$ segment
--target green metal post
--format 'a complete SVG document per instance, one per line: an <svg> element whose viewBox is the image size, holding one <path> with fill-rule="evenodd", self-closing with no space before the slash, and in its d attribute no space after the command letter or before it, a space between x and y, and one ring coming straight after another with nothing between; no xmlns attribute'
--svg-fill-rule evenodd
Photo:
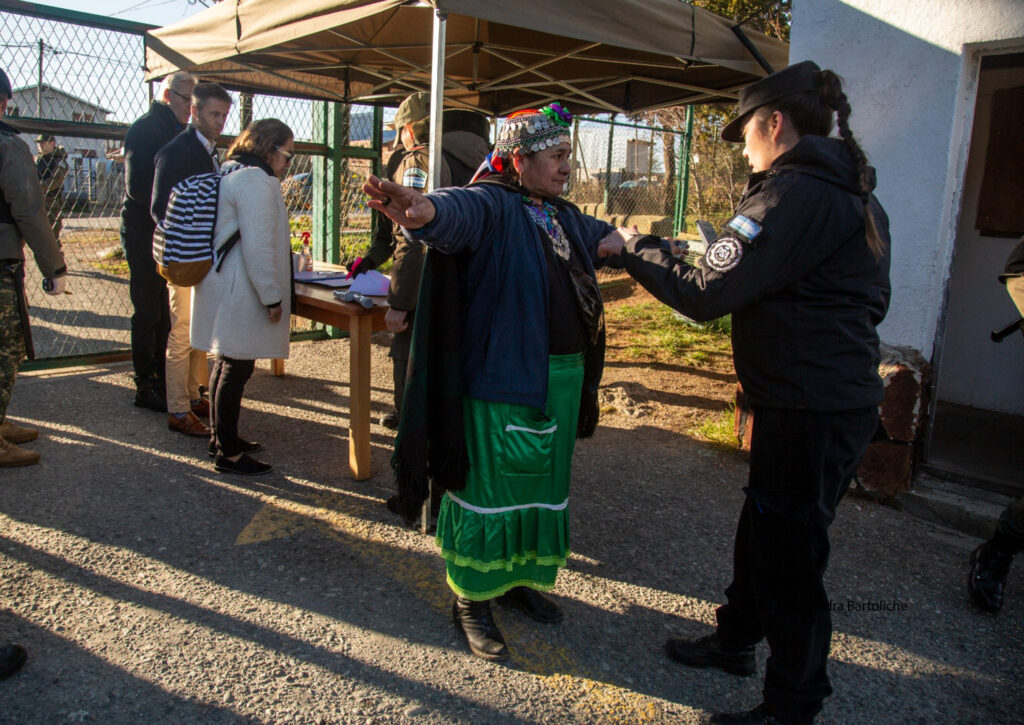
<svg viewBox="0 0 1024 725"><path fill-rule="evenodd" d="M341 153L348 140L347 109L334 102L314 102L313 107L313 122L314 142L323 143L328 147L326 157L318 157L313 160L313 198L312 221L313 254L315 259L336 263L340 263L340 239L341 173L344 159ZM326 331L331 338L344 337L346 332L329 326Z"/></svg>
<svg viewBox="0 0 1024 725"><path fill-rule="evenodd" d="M694 110L693 105L688 105L686 112L686 131L681 141L680 161L681 167L681 173L677 177L680 181L677 191L677 202L674 227L676 235L685 230L686 216L686 211L688 203L688 189L690 173L691 149L694 121Z"/></svg>
<svg viewBox="0 0 1024 725"><path fill-rule="evenodd" d="M606 165L606 175L605 179L603 199L605 214L611 214L608 208L611 184L611 173L613 145L615 124L610 122L609 127L608 147Z"/></svg>
<svg viewBox="0 0 1024 725"><path fill-rule="evenodd" d="M380 178L382 171L382 158L381 158L383 143L383 109L379 106L375 106L373 112L373 124L371 142L372 148L377 152L377 156L371 161L372 173ZM371 213L371 240L376 238L378 226L381 222L381 215L373 210Z"/></svg>

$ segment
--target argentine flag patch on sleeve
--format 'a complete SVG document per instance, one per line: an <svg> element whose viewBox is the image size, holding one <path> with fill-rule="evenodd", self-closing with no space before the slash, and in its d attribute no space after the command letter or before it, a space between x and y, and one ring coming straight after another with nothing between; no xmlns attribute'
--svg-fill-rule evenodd
<svg viewBox="0 0 1024 725"><path fill-rule="evenodd" d="M753 242L762 231L761 225L749 218L742 215L736 215L726 224L726 228L732 230L748 242Z"/></svg>
<svg viewBox="0 0 1024 725"><path fill-rule="evenodd" d="M420 190L426 188L428 175L426 170L414 167L411 167L405 170L402 179L402 185L411 188Z"/></svg>

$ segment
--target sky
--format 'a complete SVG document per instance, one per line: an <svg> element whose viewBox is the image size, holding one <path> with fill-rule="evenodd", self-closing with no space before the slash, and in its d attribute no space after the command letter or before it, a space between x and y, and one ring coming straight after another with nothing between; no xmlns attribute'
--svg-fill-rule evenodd
<svg viewBox="0 0 1024 725"><path fill-rule="evenodd" d="M173 24L204 9L203 5L196 0L136 0L32 0L38 4L46 5L122 19L146 23L159 26ZM212 4L213 0L205 0L208 4Z"/></svg>

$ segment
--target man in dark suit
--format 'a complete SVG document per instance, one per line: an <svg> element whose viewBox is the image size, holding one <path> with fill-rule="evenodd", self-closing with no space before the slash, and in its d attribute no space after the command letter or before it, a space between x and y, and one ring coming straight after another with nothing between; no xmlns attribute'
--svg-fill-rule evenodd
<svg viewBox="0 0 1024 725"><path fill-rule="evenodd" d="M150 211L154 172L154 159L160 148L176 136L188 121L195 78L183 70L166 77L148 112L135 121L128 129L124 145L126 190L121 217L120 230L121 242L130 271L129 292L134 311L130 323L131 345L136 388L134 405L165 412L165 358L167 341L170 325L166 283L156 270L151 250L154 224Z"/></svg>
<svg viewBox="0 0 1024 725"><path fill-rule="evenodd" d="M151 210L153 219L158 223L163 221L171 191L175 185L193 175L213 172L219 169L216 142L222 131L232 104L232 99L225 89L216 83L199 83L192 92L191 121L188 127L162 148L156 155ZM170 331L166 351L166 394L169 429L191 436L209 438L210 430L203 420L209 417L209 403L200 396L200 386L205 387L208 381L206 352L190 348L191 288L169 284Z"/></svg>

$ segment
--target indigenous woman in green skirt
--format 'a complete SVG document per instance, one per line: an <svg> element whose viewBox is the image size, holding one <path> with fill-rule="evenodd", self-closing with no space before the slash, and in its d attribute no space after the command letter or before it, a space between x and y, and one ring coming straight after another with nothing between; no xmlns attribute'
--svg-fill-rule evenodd
<svg viewBox="0 0 1024 725"><path fill-rule="evenodd" d="M575 438L591 436L597 424L597 393L604 357L603 308L594 272L598 242L618 231L559 197L569 176L571 115L556 103L542 109L518 112L504 122L494 149L467 188L438 190L426 195L373 176L364 187L372 206L403 227L408 238L428 246L414 330L410 368L394 460L401 511L411 520L428 497L429 484L446 491L438 514L437 543L446 562L448 584L456 596L452 614L474 654L489 660L504 660L509 652L492 616L492 598L543 623L558 623L564 614L556 603L538 592L551 590L569 554L569 487Z"/></svg>

